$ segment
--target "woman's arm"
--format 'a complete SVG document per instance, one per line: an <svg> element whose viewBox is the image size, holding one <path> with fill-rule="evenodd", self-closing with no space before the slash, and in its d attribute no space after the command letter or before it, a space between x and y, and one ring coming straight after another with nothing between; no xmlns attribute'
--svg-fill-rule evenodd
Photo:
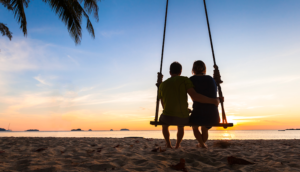
<svg viewBox="0 0 300 172"><path fill-rule="evenodd" d="M188 94L189 94L193 101L196 101L200 103L204 103L213 104L217 106L218 106L220 102L219 98L210 98L205 96L201 94L199 94L193 89L195 88L191 88L187 90Z"/></svg>

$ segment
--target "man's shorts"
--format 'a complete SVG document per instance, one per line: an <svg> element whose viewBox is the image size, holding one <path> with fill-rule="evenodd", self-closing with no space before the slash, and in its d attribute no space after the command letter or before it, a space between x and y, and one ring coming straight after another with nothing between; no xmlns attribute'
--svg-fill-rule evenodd
<svg viewBox="0 0 300 172"><path fill-rule="evenodd" d="M161 122L165 124L166 125L172 125L183 126L189 123L189 117L185 118L176 117L172 116L169 116L161 114L160 119L159 117L159 122Z"/></svg>

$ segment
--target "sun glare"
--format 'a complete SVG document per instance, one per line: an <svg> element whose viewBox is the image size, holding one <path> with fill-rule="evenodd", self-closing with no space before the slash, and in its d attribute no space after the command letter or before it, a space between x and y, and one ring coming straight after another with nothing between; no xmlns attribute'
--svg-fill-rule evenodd
<svg viewBox="0 0 300 172"><path fill-rule="evenodd" d="M231 135L227 132L229 131L224 131L224 133L222 135L222 139L225 140L230 140L231 139Z"/></svg>
<svg viewBox="0 0 300 172"><path fill-rule="evenodd" d="M226 116L227 118L227 122L230 123L234 123L232 124L236 125L238 124L237 120L234 119L234 116Z"/></svg>

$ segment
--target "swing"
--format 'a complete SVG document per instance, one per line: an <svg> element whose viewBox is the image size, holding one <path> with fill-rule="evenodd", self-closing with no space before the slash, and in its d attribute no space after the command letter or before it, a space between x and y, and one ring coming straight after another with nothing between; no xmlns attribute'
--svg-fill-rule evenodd
<svg viewBox="0 0 300 172"><path fill-rule="evenodd" d="M214 66L214 72L213 77L216 82L218 90L219 97L223 97L223 95L220 84L223 82L221 79L220 73L217 65L216 64L215 56L213 46L211 35L210 28L207 11L206 4L205 0L203 0L204 4L205 11L207 24L210 40L211 49L213 58ZM222 127L225 129L228 127L233 127L233 123L227 123L226 115L225 112L224 107L223 100L220 100L221 107L222 111L222 123L215 124L211 125L209 123L209 126L218 127ZM160 74L162 71L162 65L164 53L165 35L166 31L166 27L168 10L168 4L169 0L167 0L166 5L165 17L164 26L163 38L162 49L161 57L160 70ZM159 104L160 99L158 98L159 92L159 88L157 91L156 110L155 117L155 121L150 121L150 125L156 125L154 126L160 125L164 125L164 123L158 122L158 118ZM199 126L191 123L187 123L189 124L183 125L186 126ZM206 125L208 124L204 124L200 126L207 126ZM159 86L158 83L157 86Z"/></svg>

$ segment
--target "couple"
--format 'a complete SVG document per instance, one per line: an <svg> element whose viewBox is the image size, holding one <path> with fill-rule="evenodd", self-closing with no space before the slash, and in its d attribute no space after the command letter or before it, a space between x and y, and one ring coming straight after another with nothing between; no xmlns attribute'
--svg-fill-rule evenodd
<svg viewBox="0 0 300 172"><path fill-rule="evenodd" d="M218 109L219 99L216 97L217 93L217 87L214 79L210 76L206 75L206 68L205 63L199 60L194 62L192 70L193 76L189 78L181 76L182 68L181 64L177 62L173 62L170 66L170 73L171 77L162 82L162 75L158 72L159 97L162 103L163 111L158 121L166 124L162 126L162 132L168 148L172 148L170 140L169 125L177 125L178 127L177 140L175 148L179 148L184 135L184 125L192 122L194 135L198 141L197 147L207 148L205 143L208 138L208 130L212 127L209 126L220 122ZM190 109L188 109L187 95L188 93L193 101L193 111L189 117ZM201 127L201 133L198 128L203 124L206 125Z"/></svg>

